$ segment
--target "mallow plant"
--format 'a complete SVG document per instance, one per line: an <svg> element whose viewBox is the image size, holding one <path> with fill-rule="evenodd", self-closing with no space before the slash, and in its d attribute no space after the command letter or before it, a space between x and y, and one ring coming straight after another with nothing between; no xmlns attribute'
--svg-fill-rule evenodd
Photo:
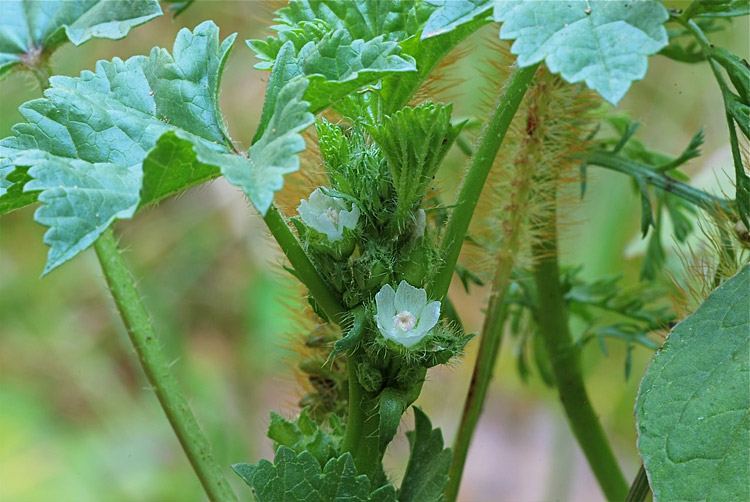
<svg viewBox="0 0 750 502"><path fill-rule="evenodd" d="M312 383L294 420L272 413L267 434L275 449L274 459L238 459L231 467L249 486L239 497L261 501L420 502L456 500L471 439L485 399L504 332L518 340L519 370L526 377L531 359L541 377L557 390L570 427L607 500L643 501L651 491L655 500L748 500L750 434L750 269L747 264L750 199L746 141L750 136L750 66L710 39L749 11L747 0L696 0L668 6L657 0L293 0L277 11L269 38L247 41L259 68L268 72L265 100L251 147L244 151L229 135L218 101L224 67L238 35L223 36L211 20L179 32L172 48L156 47L147 55L101 61L76 77L55 75L49 57L63 43L79 45L97 37L117 39L163 13L156 0L4 0L0 38L0 76L27 71L37 79L43 95L20 106L23 119L0 144L0 215L35 204L34 220L48 228L46 275L92 246L143 370L210 501L238 500L227 480L229 466L218 464L168 362L111 227L116 220L130 219L166 198L221 176L244 192L287 258L285 269L302 287L298 305L317 330L298 334L317 354L299 364ZM693 187L679 168L700 154L703 130L677 156L657 152L635 137L637 124L612 108L647 71L648 58L658 54L713 74L725 107L726 131L733 161L734 193L718 196ZM559 195L575 182L584 198L588 170L610 169L629 177L642 203L641 230L648 243L640 287L621 289L616 277L583 280L580 270L560 265L557 230L567 205ZM580 350L590 340L619 342L655 352L634 404L638 452L644 463L634 480L626 479L586 392ZM463 121L433 91L458 44L490 23L499 49L485 68L495 103L485 116ZM441 432L415 404L431 367L455 363L470 342L479 348L454 444L447 448ZM666 304L654 281L664 264L663 240L689 238L698 212L711 245L703 260L705 277L692 279L693 304L681 312ZM469 289L483 283L490 289L481 332L468 334L447 292L455 276ZM398 487L381 462L406 413L414 413L414 429L407 432L411 455ZM466 154L465 170L454 195L434 182L452 147ZM188 2L170 2L176 14L190 7ZM661 229L670 219L673 236ZM665 341L652 334L669 331Z"/></svg>

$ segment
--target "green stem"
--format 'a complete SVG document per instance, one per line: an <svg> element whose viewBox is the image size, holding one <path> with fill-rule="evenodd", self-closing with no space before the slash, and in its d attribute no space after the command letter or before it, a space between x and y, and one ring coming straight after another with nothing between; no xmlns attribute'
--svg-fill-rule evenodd
<svg viewBox="0 0 750 502"><path fill-rule="evenodd" d="M379 445L377 403L374 395L365 391L360 384L356 375L356 367L360 355L356 352L349 356L348 367L349 404L345 435L342 445L342 451L351 453L359 474L367 474L371 480L375 480L383 455L380 451Z"/></svg>
<svg viewBox="0 0 750 502"><path fill-rule="evenodd" d="M236 502L237 499L224 476L221 467L212 456L211 446L201 430L176 379L171 371L171 365L163 353L147 312L144 307L132 277L119 251L112 231L108 228L93 245L114 300L143 369L169 421L210 500L217 502Z"/></svg>
<svg viewBox="0 0 750 502"><path fill-rule="evenodd" d="M568 317L562 289L559 281L560 273L558 261L556 216L554 208L542 224L541 233L543 238L533 245L533 254L535 261L534 276L539 299L537 322L550 360L560 398L572 430L592 469L607 499L614 501L624 500L628 490L627 482L618 464L599 420L592 406L583 382L579 349L575 346L568 324Z"/></svg>
<svg viewBox="0 0 750 502"><path fill-rule="evenodd" d="M457 497L467 456L473 435L480 417L493 374L495 365L500 349L505 318L504 300L514 260L510 260L507 264L501 264L496 273L494 280L487 313L482 331L479 349L471 380L465 401L461 419L453 446L453 455L449 475L449 482L445 491L445 502L454 502Z"/></svg>
<svg viewBox="0 0 750 502"><path fill-rule="evenodd" d="M382 394L385 390L395 390L387 387L379 392L368 392L360 385L356 373L356 366L362 357L361 348L349 355L348 364L348 375L349 395L348 412L345 435L342 445L342 451L351 453L359 474L366 474L377 487L386 481L382 466L382 459L385 452L385 446L381 444L380 419L380 401ZM427 369L421 368L420 372L415 376L415 380L409 388L397 391L403 406L401 414L419 397Z"/></svg>
<svg viewBox="0 0 750 502"><path fill-rule="evenodd" d="M625 502L644 502L650 492L650 488L646 472L644 467L642 464L632 484L625 500Z"/></svg>
<svg viewBox="0 0 750 502"><path fill-rule="evenodd" d="M680 18L679 20L693 35L701 45L702 50L708 61L720 89L726 110L726 117L730 138L730 143L735 171L735 177L738 209L739 215L745 225L750 225L750 208L747 202L750 197L750 179L745 172L733 118L729 111L729 101L734 97L723 76L721 67L716 60L714 47L694 20ZM695 0L691 7L697 3Z"/></svg>
<svg viewBox="0 0 750 502"><path fill-rule="evenodd" d="M507 225L503 224L506 243L497 256L498 262L491 288L487 311L484 321L479 349L456 437L454 441L452 462L449 474L449 482L445 491L445 502L454 502L457 497L467 456L473 435L483 408L500 349L507 310L505 300L518 253L524 224L528 215L524 209L528 208L534 167L530 163L530 152L540 144L540 139L534 129L526 137L523 158L517 163L525 167L519 173L516 182L517 192L511 195L512 207L519 208L514 211L509 211Z"/></svg>
<svg viewBox="0 0 750 502"><path fill-rule="evenodd" d="M642 179L647 183L668 192L710 212L714 212L718 209L727 214L732 215L736 213L733 201L720 198L658 172L649 165L609 152L592 152L585 157L588 164L602 167L625 174L637 179Z"/></svg>
<svg viewBox="0 0 750 502"><path fill-rule="evenodd" d="M310 294L329 319L334 322L340 324L346 311L338 299L331 291L305 252L287 224L284 218L274 204L269 209L264 219L270 231L293 267L295 273L300 280L307 288Z"/></svg>
<svg viewBox="0 0 750 502"><path fill-rule="evenodd" d="M41 90L43 91L49 88L50 84L49 80L51 72L49 67L46 63L42 66L38 67L28 67L29 71L33 74L39 84Z"/></svg>
<svg viewBox="0 0 750 502"><path fill-rule="evenodd" d="M463 242L479 198L496 156L514 116L530 84L539 64L523 68L517 68L510 77L486 126L479 144L471 160L460 190L443 238L441 253L444 261L430 288L430 298L442 299L447 293Z"/></svg>

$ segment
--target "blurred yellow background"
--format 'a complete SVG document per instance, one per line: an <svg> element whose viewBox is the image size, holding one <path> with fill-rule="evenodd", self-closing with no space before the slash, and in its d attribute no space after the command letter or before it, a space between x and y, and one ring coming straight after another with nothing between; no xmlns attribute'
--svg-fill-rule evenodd
<svg viewBox="0 0 750 502"><path fill-rule="evenodd" d="M40 280L47 249L41 242L45 228L33 221L33 206L0 218L0 502L61 501L205 501L205 496L146 382L109 297L93 252L89 251ZM193 407L241 499L252 499L247 487L229 471L229 464L273 455L264 434L270 409L294 415L298 396L285 336L291 326L280 300L288 294L288 281L279 281L280 254L240 191L219 180L166 202L115 226L168 355ZM535 376L524 385L516 373L512 341L506 339L486 406L468 460L460 500L473 502L565 500L596 501L603 497L568 429L554 393ZM266 74L251 68L256 59L241 40L266 36L271 10L261 1L199 1L174 21L169 14L138 28L122 41L93 40L78 49L68 44L52 57L55 73L69 75L93 68L97 60L148 53L153 45L170 48L178 30L213 18L224 35L239 34L223 80L222 104L233 138L248 147L262 106ZM718 88L706 65L683 65L658 56L651 58L647 78L636 83L618 108L643 123L637 135L654 149L677 155L701 126L707 128L704 154L687 168L704 183L714 183L714 173L732 172L723 108ZM586 278L622 272L628 285L637 282L642 257L624 250L639 233L640 204L625 176L592 168L586 198L575 208L574 224L563 235L564 263L583 266ZM624 346L611 342L608 358L592 343L583 350L589 392L629 477L638 467L632 411L638 382L651 356L648 350L636 346L630 380L623 378ZM448 445L453 440L478 343L473 341L461 365L431 371L419 403L443 431ZM456 74L467 77L450 92L456 97L454 116L475 115L481 78L475 69L483 62L483 36L498 29L492 25L467 42L472 49L457 65ZM32 78L16 73L0 84L0 138L8 135L12 125L21 120L16 107L41 95ZM451 291L470 331L480 330L485 291L479 288L469 296L456 287ZM748 20L735 21L730 33L714 35L711 40L748 59ZM386 456L387 471L399 480L409 446L400 434ZM464 157L453 154L447 173L457 177ZM674 258L670 262L677 272L680 263Z"/></svg>

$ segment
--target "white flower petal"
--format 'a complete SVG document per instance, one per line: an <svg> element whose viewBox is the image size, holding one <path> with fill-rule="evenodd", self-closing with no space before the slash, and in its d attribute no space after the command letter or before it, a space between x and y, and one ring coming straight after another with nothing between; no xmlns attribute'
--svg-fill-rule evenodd
<svg viewBox="0 0 750 502"><path fill-rule="evenodd" d="M392 320L396 312L395 305L394 307L395 292L391 286L386 283L375 296L376 306L376 319L379 329L383 335L387 337L385 333L395 333Z"/></svg>
<svg viewBox="0 0 750 502"><path fill-rule="evenodd" d="M438 301L434 301L427 304L423 309L419 318L418 323L413 332L414 333L426 334L439 322L441 303Z"/></svg>
<svg viewBox="0 0 750 502"><path fill-rule="evenodd" d="M315 223L309 225L318 231L325 234L332 243L343 239L343 233L341 228L336 226L329 216L325 214L319 214L315 219Z"/></svg>
<svg viewBox="0 0 750 502"><path fill-rule="evenodd" d="M330 197L319 188L310 193L309 200L301 200L297 209L304 223L311 228L326 235L329 241L334 242L342 240L344 228L355 228L360 214L359 208L354 205L350 211L346 211L347 203L341 199Z"/></svg>
<svg viewBox="0 0 750 502"><path fill-rule="evenodd" d="M341 210L339 214L339 224L342 230L342 232L344 228L354 229L357 225L360 214L359 208L353 203L351 211Z"/></svg>
<svg viewBox="0 0 750 502"><path fill-rule="evenodd" d="M418 318L427 301L426 291L424 289L416 288L412 286L404 280L402 280L396 291L394 304L397 311L409 311Z"/></svg>
<svg viewBox="0 0 750 502"><path fill-rule="evenodd" d="M418 334L411 334L408 336L402 336L396 341L408 348L413 346L420 342L426 335L426 333L422 333Z"/></svg>
<svg viewBox="0 0 750 502"><path fill-rule="evenodd" d="M319 213L325 211L329 206L330 208L332 198L324 194L320 188L316 188L310 195L309 198L309 202L312 207L312 209Z"/></svg>

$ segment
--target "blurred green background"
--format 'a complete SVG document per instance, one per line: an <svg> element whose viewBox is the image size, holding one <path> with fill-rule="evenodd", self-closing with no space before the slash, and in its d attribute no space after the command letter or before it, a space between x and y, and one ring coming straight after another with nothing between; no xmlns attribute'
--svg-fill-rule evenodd
<svg viewBox="0 0 750 502"><path fill-rule="evenodd" d="M88 251L41 280L47 248L41 243L45 228L32 221L33 206L0 219L0 501L200 501L206 499L142 374L108 294L93 252ZM292 371L293 357L287 348L290 324L283 303L290 293L290 283L279 274L281 257L260 220L238 190L219 180L161 204L116 228L173 366L223 465L272 456L264 433L269 410L294 415L299 392ZM603 500L600 492L568 430L554 393L536 378L523 385L516 374L511 342L506 343L467 464L461 501ZM705 155L688 165L697 185L713 186L732 171L721 97L706 65L682 65L658 56L651 59L647 78L637 83L618 107L643 123L637 135L652 148L677 155L701 126L706 126ZM565 264L583 264L586 278L622 272L628 285L637 282L642 257L638 253L639 204L626 177L592 168L586 199L577 206L563 238ZM56 73L70 75L93 68L97 60L148 53L153 45L170 48L178 30L212 18L225 36L238 31L240 41L265 35L272 10L261 1L199 1L174 21L169 14L138 28L122 41L94 40L79 48L66 44L51 60ZM647 349L635 348L631 379L624 380L624 348L613 343L608 358L592 343L584 352L589 392L629 476L638 468L632 408L639 380L651 356ZM222 104L233 138L248 147L262 105L266 74L253 69L254 55L243 43L237 41L223 80ZM431 371L419 403L452 442L474 360L475 341L461 365ZM482 80L476 69L483 64L483 36L496 30L494 26L468 41L469 52L456 66L457 76L468 76L453 88L457 116L476 114ZM21 120L16 107L41 95L32 78L16 73L0 84L0 138ZM469 330L479 331L486 290L476 289L470 297L457 288L451 290ZM747 19L711 40L748 58ZM399 435L385 459L390 475L399 480L409 447ZM227 467L227 474L244 501L252 497ZM464 158L454 154L447 172L458 172ZM671 268L679 275L679 259L671 258Z"/></svg>

